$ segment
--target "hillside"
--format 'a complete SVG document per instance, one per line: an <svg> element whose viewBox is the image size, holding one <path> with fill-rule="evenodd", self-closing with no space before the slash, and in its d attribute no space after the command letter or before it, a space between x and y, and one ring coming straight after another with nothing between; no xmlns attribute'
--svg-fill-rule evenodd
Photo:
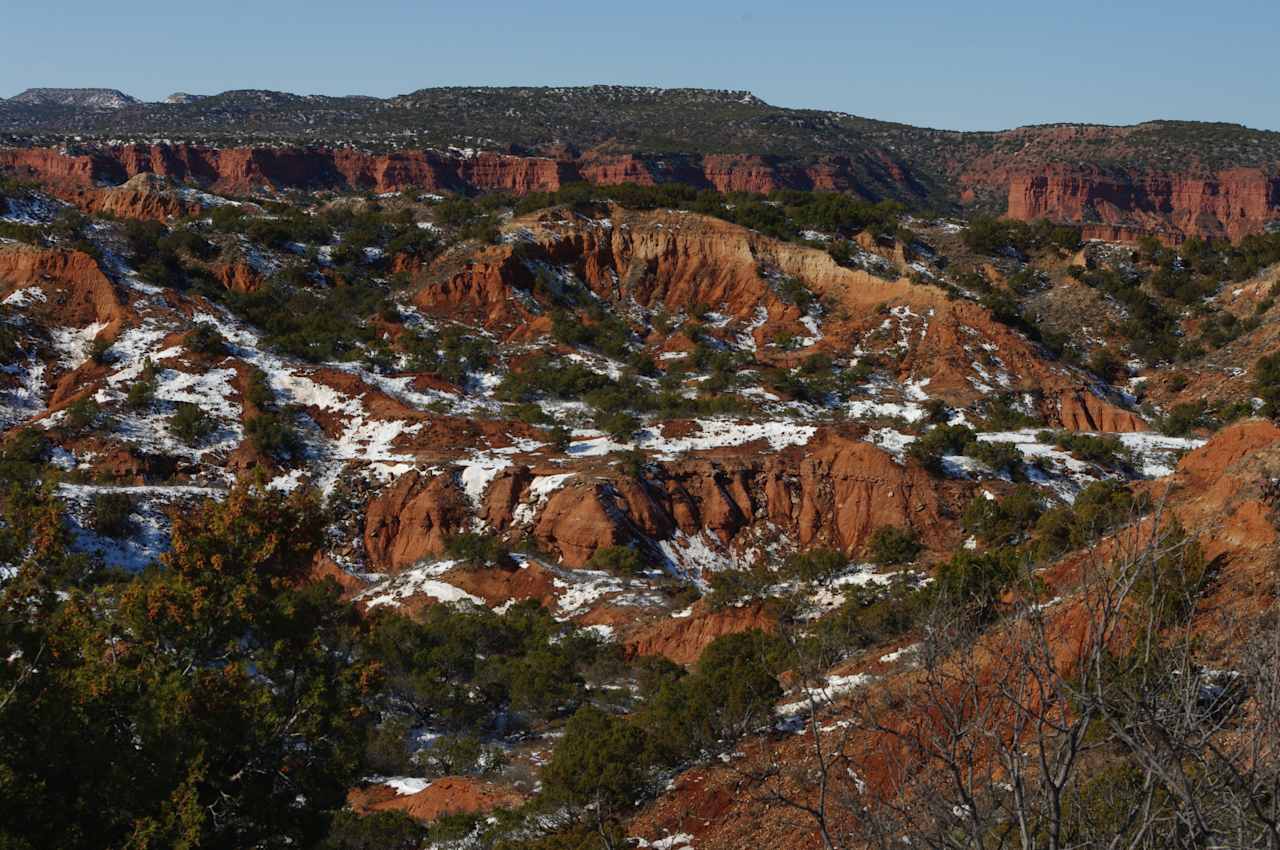
<svg viewBox="0 0 1280 850"><path fill-rule="evenodd" d="M0 102L0 129L19 147L68 140L150 141L159 138L222 148L358 148L378 155L396 151L419 155L455 148L547 158L564 165L566 179L669 180L750 191L784 188L848 190L868 199L894 199L940 211L972 206L1028 220L1039 218L1104 226L1118 233L1158 232L1171 240L1190 234L1237 239L1278 219L1280 134L1226 124L1156 121L1130 126L1048 125L993 132L964 133L913 127L839 113L774 107L745 92L594 86L577 88L437 88L389 98L306 96L252 89L158 103L112 103L112 109L78 109L75 97L23 96ZM327 178L327 171L311 169L297 183Z"/></svg>
<svg viewBox="0 0 1280 850"><path fill-rule="evenodd" d="M0 181L0 575L0 799L0 841L17 847L242 846L512 850L600 847L682 848L943 846L956 834L1007 834L1019 816L1084 847L1109 831L1151 849L1208 807L1200 847L1262 842L1275 778L1275 623L1280 383L1280 235L1246 234L1236 243L1087 240L1088 227L916 214L846 192L721 192L673 181L570 180L562 169L595 159L470 152L376 154L344 148L226 148L177 144L3 149L0 161L25 178ZM766 108L741 92L713 97L725 110ZM656 96L626 89L623 106ZM1063 766L1057 786L1040 756Z"/></svg>

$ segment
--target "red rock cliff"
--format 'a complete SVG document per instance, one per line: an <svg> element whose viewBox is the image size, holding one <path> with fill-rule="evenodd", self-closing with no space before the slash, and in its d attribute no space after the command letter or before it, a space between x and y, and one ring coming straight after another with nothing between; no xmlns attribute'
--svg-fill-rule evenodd
<svg viewBox="0 0 1280 850"><path fill-rule="evenodd" d="M1105 173L1098 170L1055 167L1043 171L1012 175L1008 187L1008 216L1027 221L1043 218L1124 228L1134 232L1164 232L1176 238L1194 235L1234 239L1261 231L1269 220L1280 218L1280 177L1267 175L1257 169L1233 169L1202 177L1156 173Z"/></svg>

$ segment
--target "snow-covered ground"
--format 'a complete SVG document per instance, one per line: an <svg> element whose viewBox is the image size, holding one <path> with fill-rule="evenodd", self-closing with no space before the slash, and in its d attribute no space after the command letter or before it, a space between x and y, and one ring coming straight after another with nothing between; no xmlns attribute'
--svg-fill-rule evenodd
<svg viewBox="0 0 1280 850"><path fill-rule="evenodd" d="M210 498L222 498L226 492L215 488L190 486L114 486L70 484L59 484L58 495L65 502L76 549L99 557L106 566L136 572L150 565L170 547L170 526L169 512L184 505ZM92 521L94 499L102 494L121 494L131 500L130 522L133 527L122 537L108 537L94 532Z"/></svg>
<svg viewBox="0 0 1280 850"><path fill-rule="evenodd" d="M767 441L772 450L779 451L789 447L807 444L817 431L817 427L788 420L774 421L750 421L734 419L696 419L695 423L697 430L688 436L668 438L650 428L641 429L631 441L623 442L612 439L602 432L590 429L578 429L573 432L574 440L569 449L569 455L577 457L593 457L640 448L652 453L659 459L671 461L683 453L741 446L761 440Z"/></svg>
<svg viewBox="0 0 1280 850"><path fill-rule="evenodd" d="M391 578L376 582L373 586L359 594L355 599L370 608L385 606L399 607L405 601L414 596L428 596L445 603L466 602L483 606L484 600L438 579L444 574L458 566L460 562L452 560L441 560L415 566Z"/></svg>

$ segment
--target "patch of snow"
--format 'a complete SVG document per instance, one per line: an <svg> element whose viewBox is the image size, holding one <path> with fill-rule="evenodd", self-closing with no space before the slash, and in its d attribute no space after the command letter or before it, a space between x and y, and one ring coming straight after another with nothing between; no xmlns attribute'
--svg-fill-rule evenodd
<svg viewBox="0 0 1280 850"><path fill-rule="evenodd" d="M430 780L424 778L410 777L371 777L368 781L390 787L400 796L406 796L416 794L425 790L432 784Z"/></svg>
<svg viewBox="0 0 1280 850"><path fill-rule="evenodd" d="M369 608L387 605L398 607L406 600L417 595L426 595L444 603L467 602L483 606L484 600L436 578L455 566L458 562L446 560L414 567L366 590L356 596L356 600L361 601Z"/></svg>
<svg viewBox="0 0 1280 850"><path fill-rule="evenodd" d="M911 644L894 651L881 656L879 660L882 663L893 663L903 658L907 658L919 651L920 644Z"/></svg>
<svg viewBox="0 0 1280 850"><path fill-rule="evenodd" d="M277 491L285 493L293 492L302 484L305 474L304 470L300 469L294 469L271 480L267 485L267 490Z"/></svg>
<svg viewBox="0 0 1280 850"><path fill-rule="evenodd" d="M917 439L912 435L904 434L890 428L882 428L869 431L866 437L867 441L883 449L893 455L900 462L905 459L905 449Z"/></svg>
<svg viewBox="0 0 1280 850"><path fill-rule="evenodd" d="M740 349L752 352L756 352L758 348L754 333L768 322L768 310L763 307L757 307L752 316L752 321L743 328L736 338L736 343Z"/></svg>
<svg viewBox="0 0 1280 850"><path fill-rule="evenodd" d="M33 355L24 362L17 362L0 365L0 372L16 376L17 380L16 386L0 389L0 427L8 428L37 414L44 409L44 398L48 387L43 377L47 367Z"/></svg>
<svg viewBox="0 0 1280 850"><path fill-rule="evenodd" d="M12 308L22 308L37 302L46 302L47 296L39 286L30 286L12 291L1 303Z"/></svg>
<svg viewBox="0 0 1280 850"><path fill-rule="evenodd" d="M657 453L659 459L672 460L682 453L740 446L762 440L766 440L773 451L780 451L791 446L807 444L817 431L817 427L788 421L755 422L724 419L694 419L698 431L687 436L668 439L651 429L641 429L630 443L618 442L597 431L582 429L573 432L577 440L568 448L571 455L582 457L593 457L634 448L646 449Z"/></svg>
<svg viewBox="0 0 1280 850"><path fill-rule="evenodd" d="M108 324L96 322L82 328L54 328L50 330L51 342L59 354L59 364L66 369L74 370L88 360L91 345L100 332L106 328Z"/></svg>
<svg viewBox="0 0 1280 850"><path fill-rule="evenodd" d="M621 592L624 588L623 581L603 571L587 570L564 571L553 579L559 612L557 619L570 619L586 612L598 601L607 595Z"/></svg>
<svg viewBox="0 0 1280 850"><path fill-rule="evenodd" d="M132 572L139 572L156 561L170 547L170 526L169 511L179 504L210 498L219 499L226 494L219 489L193 486L131 486L81 485L64 483L58 486L58 495L68 507L67 516L75 550L97 556L108 566ZM105 493L129 495L131 502L130 521L133 527L127 535L115 539L97 534L92 528L92 504L95 497Z"/></svg>
<svg viewBox="0 0 1280 850"><path fill-rule="evenodd" d="M899 418L909 422L917 422L925 416L925 411L919 404L883 402L868 400L850 400L846 406L846 413L849 418L856 419L879 418Z"/></svg>
<svg viewBox="0 0 1280 850"><path fill-rule="evenodd" d="M469 459L463 463L459 478L465 493L473 506L478 508L482 504L485 493L492 482L504 469L513 465L509 458L486 453Z"/></svg>

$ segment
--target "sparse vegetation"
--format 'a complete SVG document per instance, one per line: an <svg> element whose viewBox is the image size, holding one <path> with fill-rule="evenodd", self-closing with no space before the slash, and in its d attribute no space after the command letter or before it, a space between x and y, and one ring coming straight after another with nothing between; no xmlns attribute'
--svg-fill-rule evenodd
<svg viewBox="0 0 1280 850"><path fill-rule="evenodd" d="M889 566L909 564L915 561L923 547L915 531L894 526L880 526L872 535L868 544L869 553L872 561L882 566Z"/></svg>
<svg viewBox="0 0 1280 850"><path fill-rule="evenodd" d="M92 527L95 532L108 537L119 538L128 534L132 528L131 514L133 507L131 500L127 494L106 492L94 496L92 507Z"/></svg>
<svg viewBox="0 0 1280 850"><path fill-rule="evenodd" d="M177 403L176 412L169 418L168 427L171 433L179 440L189 445L196 445L212 433L215 427L213 419L201 408L195 404L184 402Z"/></svg>

